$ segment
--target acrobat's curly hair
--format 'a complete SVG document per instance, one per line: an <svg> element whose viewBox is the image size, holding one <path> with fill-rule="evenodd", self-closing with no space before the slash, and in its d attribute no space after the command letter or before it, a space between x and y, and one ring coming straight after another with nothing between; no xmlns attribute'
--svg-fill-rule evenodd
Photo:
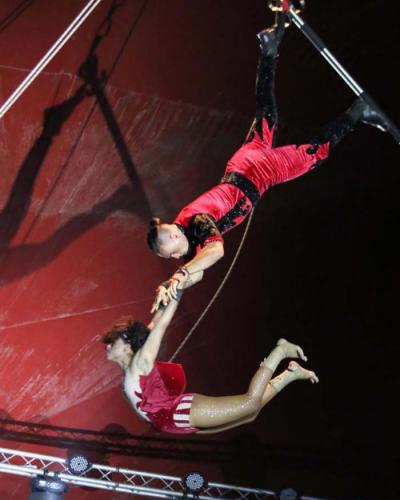
<svg viewBox="0 0 400 500"><path fill-rule="evenodd" d="M122 340L130 345L133 352L137 352L142 347L146 341L150 331L143 323L135 321L130 317L123 317L118 320L110 329L105 332L103 339L103 343L107 345L115 342L118 338L122 338Z"/></svg>

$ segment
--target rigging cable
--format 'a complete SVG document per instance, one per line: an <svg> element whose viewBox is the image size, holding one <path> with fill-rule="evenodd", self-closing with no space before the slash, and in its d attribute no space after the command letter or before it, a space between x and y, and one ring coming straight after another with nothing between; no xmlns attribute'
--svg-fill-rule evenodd
<svg viewBox="0 0 400 500"><path fill-rule="evenodd" d="M0 120L4 115L28 87L36 78L77 30L86 19L101 1L102 0L90 0L84 9L79 14L61 36L53 45L10 96L0 107Z"/></svg>

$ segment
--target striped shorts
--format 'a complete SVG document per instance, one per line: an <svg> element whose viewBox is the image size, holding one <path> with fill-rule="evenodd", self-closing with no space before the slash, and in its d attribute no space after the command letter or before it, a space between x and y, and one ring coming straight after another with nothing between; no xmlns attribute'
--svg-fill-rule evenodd
<svg viewBox="0 0 400 500"><path fill-rule="evenodd" d="M175 427L183 429L191 427L189 417L194 394L183 394L175 403L175 407L173 411L173 420Z"/></svg>
<svg viewBox="0 0 400 500"><path fill-rule="evenodd" d="M148 418L154 426L156 428L160 431L168 433L181 434L198 433L198 429L190 425L190 412L194 394L188 393L184 393L175 398L170 405L168 405L154 413L147 413Z"/></svg>

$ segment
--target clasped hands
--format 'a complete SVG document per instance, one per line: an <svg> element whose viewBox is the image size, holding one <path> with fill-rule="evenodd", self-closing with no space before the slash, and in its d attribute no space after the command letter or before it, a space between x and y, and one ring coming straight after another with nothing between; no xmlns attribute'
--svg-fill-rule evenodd
<svg viewBox="0 0 400 500"><path fill-rule="evenodd" d="M179 300L181 294L180 291L183 290L185 283L190 280L190 275L186 267L180 267L172 276L169 280L162 283L157 287L156 291L156 295L151 309L151 313L155 313L160 307L167 306L171 299Z"/></svg>

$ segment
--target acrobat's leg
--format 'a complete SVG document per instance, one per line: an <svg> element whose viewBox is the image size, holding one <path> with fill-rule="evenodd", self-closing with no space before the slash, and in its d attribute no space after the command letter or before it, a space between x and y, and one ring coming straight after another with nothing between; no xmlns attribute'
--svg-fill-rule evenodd
<svg viewBox="0 0 400 500"><path fill-rule="evenodd" d="M268 187L274 185L289 181L306 173L327 159L332 149L361 122L379 128L383 126L380 121L380 116L362 100L356 99L352 105L347 111L337 118L329 122L309 143L298 145L290 145L277 148L271 149L265 160L265 166L260 162L259 168L265 170L268 181Z"/></svg>
<svg viewBox="0 0 400 500"><path fill-rule="evenodd" d="M329 143L330 148L335 147L349 132L353 131L356 125L360 122L372 126L381 130L385 130L387 125L382 116L361 99L356 99L351 106L345 113L329 123L321 130L319 134L309 142L313 145L306 150L310 154L315 154L321 145Z"/></svg>
<svg viewBox="0 0 400 500"><path fill-rule="evenodd" d="M196 394L193 399L190 414L190 425L199 428L208 428L220 426L227 424L238 422L256 415L262 407L263 403L263 396L270 380L279 363L287 357L294 358L306 359L302 350L300 347L285 340L281 339L275 348L265 360L261 364L251 381L248 390L245 394L239 395L220 397L213 397Z"/></svg>
<svg viewBox="0 0 400 500"><path fill-rule="evenodd" d="M307 370L300 365L296 361L291 361L287 369L283 372L277 376L272 379L269 383L263 395L262 402L262 407L269 403L273 398L289 384L294 381L299 380L308 380L312 383L318 383L319 380L314 371Z"/></svg>
<svg viewBox="0 0 400 500"><path fill-rule="evenodd" d="M275 93L275 75L278 58L278 49L284 33L286 16L280 13L277 17L277 24L270 28L260 32L257 36L259 40L260 52L256 82L256 108L255 119L245 142L251 141L254 135L254 130L256 130L260 137L263 138L263 127L262 122L265 117L269 129L272 131L276 125L278 117Z"/></svg>
<svg viewBox="0 0 400 500"><path fill-rule="evenodd" d="M209 434L221 432L230 429L253 422L257 417L262 408L268 404L274 397L290 383L297 380L308 380L312 383L318 383L319 380L314 371L304 369L304 368L294 361L291 361L287 369L279 375L270 380L264 392L262 399L262 403L259 411L251 415L227 424L216 427L201 429L198 432L202 434Z"/></svg>

